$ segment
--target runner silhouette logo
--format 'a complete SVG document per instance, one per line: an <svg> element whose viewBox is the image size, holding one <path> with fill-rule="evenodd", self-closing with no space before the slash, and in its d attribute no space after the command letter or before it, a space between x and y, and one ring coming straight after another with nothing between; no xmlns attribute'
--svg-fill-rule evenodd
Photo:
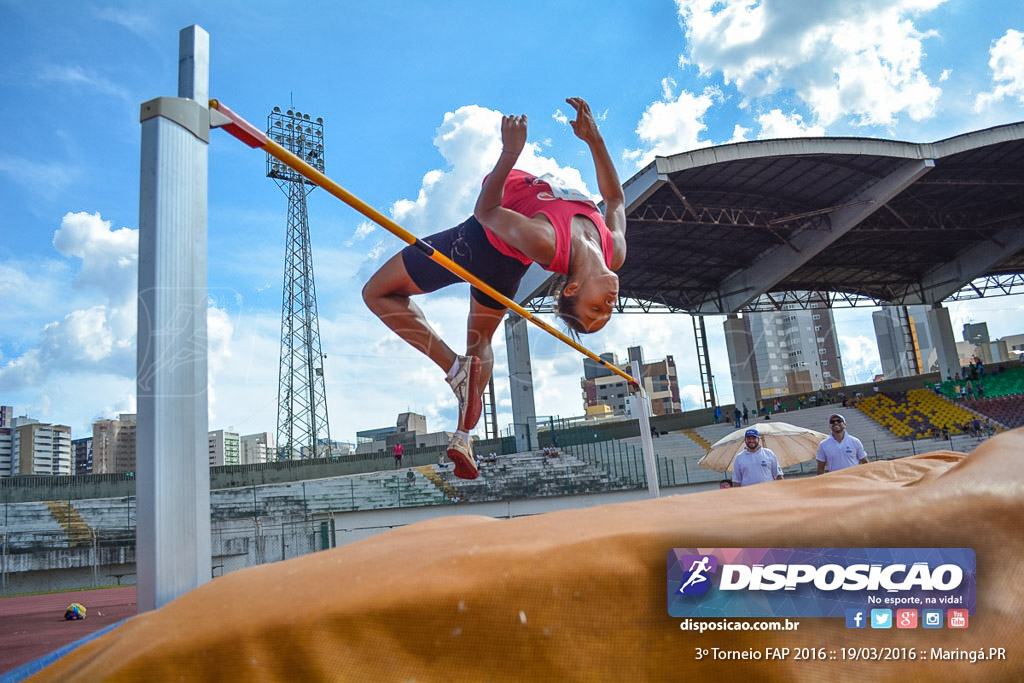
<svg viewBox="0 0 1024 683"><path fill-rule="evenodd" d="M711 584L709 575L717 571L718 559L713 555L689 555L681 557L680 566L687 569L678 592L683 595L702 595L706 593Z"/></svg>

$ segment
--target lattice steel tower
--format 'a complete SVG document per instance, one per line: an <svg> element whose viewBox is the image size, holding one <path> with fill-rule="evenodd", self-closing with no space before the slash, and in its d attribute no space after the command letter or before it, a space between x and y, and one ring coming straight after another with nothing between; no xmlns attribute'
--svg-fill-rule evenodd
<svg viewBox="0 0 1024 683"><path fill-rule="evenodd" d="M277 431L278 460L324 457L330 454L330 438L321 346L311 253L306 198L316 186L272 157L267 156L267 177L272 178L289 199L282 312ZM267 135L323 173L324 169L322 117L311 121L309 115L290 109L283 113L275 106L268 118Z"/></svg>

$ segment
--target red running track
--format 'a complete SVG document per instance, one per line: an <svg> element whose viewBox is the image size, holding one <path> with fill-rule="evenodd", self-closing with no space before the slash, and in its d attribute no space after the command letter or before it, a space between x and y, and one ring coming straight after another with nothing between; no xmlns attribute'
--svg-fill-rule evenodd
<svg viewBox="0 0 1024 683"><path fill-rule="evenodd" d="M99 630L136 614L137 610L136 586L18 597L0 598L0 673L7 672ZM74 601L86 606L87 618L79 621L65 621L63 615L65 610Z"/></svg>

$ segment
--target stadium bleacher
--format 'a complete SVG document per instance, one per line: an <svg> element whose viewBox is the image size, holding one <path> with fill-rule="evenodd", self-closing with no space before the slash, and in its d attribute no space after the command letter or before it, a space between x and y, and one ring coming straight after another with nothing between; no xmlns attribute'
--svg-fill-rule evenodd
<svg viewBox="0 0 1024 683"><path fill-rule="evenodd" d="M970 400L964 403L966 407L984 415L1009 429L1024 426L1024 394L1016 394Z"/></svg>
<svg viewBox="0 0 1024 683"><path fill-rule="evenodd" d="M966 434L970 432L969 426L979 415L927 389L914 389L905 393L901 392L881 393L858 402L857 408L872 417L897 436L907 439L920 439L933 438L939 434Z"/></svg>
<svg viewBox="0 0 1024 683"><path fill-rule="evenodd" d="M990 366L981 374L969 375L974 391L974 398L978 397L977 387L982 386L985 398L1018 395L1024 394L1024 367L1008 367L997 364L994 368ZM957 389L966 387L967 379L949 379L940 384L940 394L953 401L959 401L961 396Z"/></svg>

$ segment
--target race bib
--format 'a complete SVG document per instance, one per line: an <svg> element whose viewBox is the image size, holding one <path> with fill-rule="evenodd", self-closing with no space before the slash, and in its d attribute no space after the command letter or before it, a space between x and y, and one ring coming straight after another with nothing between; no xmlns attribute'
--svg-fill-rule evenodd
<svg viewBox="0 0 1024 683"><path fill-rule="evenodd" d="M580 191L567 185L560 179L550 174L545 174L538 179L548 184L551 189L551 198L572 201L583 202L597 209L596 205L587 195Z"/></svg>

